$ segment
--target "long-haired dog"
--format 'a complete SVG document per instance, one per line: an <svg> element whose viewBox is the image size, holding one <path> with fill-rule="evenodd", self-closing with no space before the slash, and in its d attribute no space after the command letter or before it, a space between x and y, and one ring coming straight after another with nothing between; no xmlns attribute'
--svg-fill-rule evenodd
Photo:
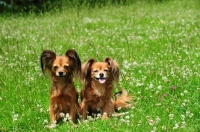
<svg viewBox="0 0 200 132"><path fill-rule="evenodd" d="M84 85L81 92L81 101L82 99L81 105L81 109L82 119L86 119L88 113L89 115L96 114L100 112L101 112L102 116L102 119L107 119L114 111L120 107L122 108L126 108L130 105L126 102L130 102L131 98L127 95L127 91L123 90L122 95L118 97L114 102L111 97L112 96L113 82L117 82L118 84L119 78L119 68L118 64L111 59L109 58L105 58L104 62L97 62L93 59L88 60L87 62L82 65L82 73L81 79Z"/></svg>
<svg viewBox="0 0 200 132"><path fill-rule="evenodd" d="M58 56L52 51L48 50L44 50L42 54L40 60L43 73L49 72L50 76L51 83L50 98L50 105L49 110L51 122L52 124L61 119L61 117L60 113L69 114L71 118L71 120L75 123L76 121L77 111L80 111L80 107L78 103L78 93L76 89L75 88L73 81L74 76L76 77L80 76L81 70L81 62L79 57L76 51L74 50L67 50L64 56Z"/></svg>

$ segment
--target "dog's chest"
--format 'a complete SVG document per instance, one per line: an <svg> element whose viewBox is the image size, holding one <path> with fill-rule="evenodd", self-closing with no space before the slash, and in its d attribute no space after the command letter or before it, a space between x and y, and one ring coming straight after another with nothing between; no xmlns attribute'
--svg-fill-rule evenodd
<svg viewBox="0 0 200 132"><path fill-rule="evenodd" d="M99 87L101 88L96 88L93 90L93 94L98 95L96 96L100 97L105 95L105 88L103 88Z"/></svg>

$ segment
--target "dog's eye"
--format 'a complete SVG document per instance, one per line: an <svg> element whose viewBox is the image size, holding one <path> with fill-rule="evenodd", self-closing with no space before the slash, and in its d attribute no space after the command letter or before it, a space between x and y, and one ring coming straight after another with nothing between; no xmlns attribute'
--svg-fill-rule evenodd
<svg viewBox="0 0 200 132"><path fill-rule="evenodd" d="M58 69L58 66L55 66L53 67L55 71L56 70Z"/></svg>
<svg viewBox="0 0 200 132"><path fill-rule="evenodd" d="M68 69L69 66L64 66L65 69Z"/></svg>
<svg viewBox="0 0 200 132"><path fill-rule="evenodd" d="M98 70L94 70L93 72L98 72Z"/></svg>
<svg viewBox="0 0 200 132"><path fill-rule="evenodd" d="M104 69L104 72L108 72L108 69Z"/></svg>

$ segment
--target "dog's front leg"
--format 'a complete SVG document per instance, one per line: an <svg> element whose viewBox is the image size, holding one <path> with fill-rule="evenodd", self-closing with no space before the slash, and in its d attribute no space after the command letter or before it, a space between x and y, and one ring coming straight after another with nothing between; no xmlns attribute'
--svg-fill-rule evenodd
<svg viewBox="0 0 200 132"><path fill-rule="evenodd" d="M77 109L75 105L72 105L70 109L70 113L69 113L72 121L74 122L72 123L76 123L76 119Z"/></svg>
<svg viewBox="0 0 200 132"><path fill-rule="evenodd" d="M51 123L52 124L56 123L56 119L57 121L56 116L55 107L54 109L53 104L50 104L49 111L50 115Z"/></svg>
<svg viewBox="0 0 200 132"><path fill-rule="evenodd" d="M103 108L102 113L102 119L106 119L104 120L108 119L111 114L112 114L113 110L113 105L111 100L110 100L106 102Z"/></svg>
<svg viewBox="0 0 200 132"><path fill-rule="evenodd" d="M88 109L88 105L86 101L86 99L83 99L81 106L81 109L82 119L85 120L87 116Z"/></svg>

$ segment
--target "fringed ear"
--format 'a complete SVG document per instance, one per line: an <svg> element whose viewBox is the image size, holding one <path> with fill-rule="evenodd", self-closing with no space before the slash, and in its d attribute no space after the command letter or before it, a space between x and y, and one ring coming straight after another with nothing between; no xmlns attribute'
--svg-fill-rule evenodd
<svg viewBox="0 0 200 132"><path fill-rule="evenodd" d="M96 61L93 59L91 59L89 60L82 65L81 76L81 80L83 84L85 84L89 78L91 73L91 68L92 64Z"/></svg>
<svg viewBox="0 0 200 132"><path fill-rule="evenodd" d="M45 74L46 70L51 70L51 67L53 62L56 58L56 54L52 51L48 50L44 50L42 54L41 53L40 61L43 74L44 72Z"/></svg>
<svg viewBox="0 0 200 132"><path fill-rule="evenodd" d="M69 56L70 61L71 59L73 71L75 76L78 77L80 77L81 71L81 61L76 51L72 49L68 50L67 50L65 54L68 58Z"/></svg>
<svg viewBox="0 0 200 132"><path fill-rule="evenodd" d="M119 78L119 67L117 63L111 59L107 57L108 58L105 58L104 62L108 63L109 67L110 65L111 71L111 75L113 76L114 82L115 80L118 84Z"/></svg>

